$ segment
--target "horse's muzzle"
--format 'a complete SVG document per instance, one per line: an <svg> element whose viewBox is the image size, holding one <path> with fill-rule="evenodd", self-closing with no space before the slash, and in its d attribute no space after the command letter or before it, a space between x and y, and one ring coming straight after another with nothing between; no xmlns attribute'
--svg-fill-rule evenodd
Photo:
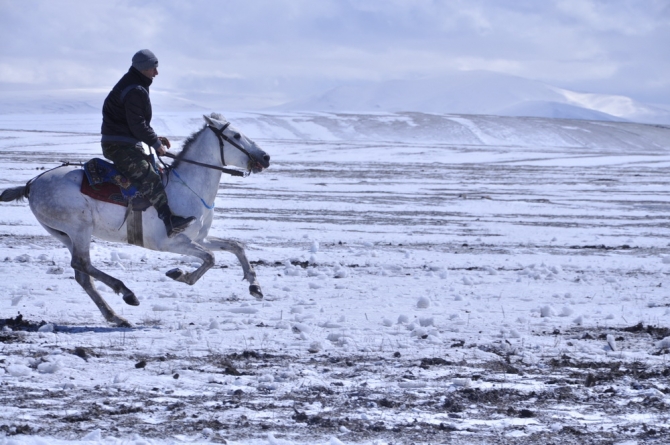
<svg viewBox="0 0 670 445"><path fill-rule="evenodd" d="M266 154L259 160L255 160L251 161L251 165L250 169L253 173L257 173L262 172L266 167L267 169L270 165L270 156Z"/></svg>

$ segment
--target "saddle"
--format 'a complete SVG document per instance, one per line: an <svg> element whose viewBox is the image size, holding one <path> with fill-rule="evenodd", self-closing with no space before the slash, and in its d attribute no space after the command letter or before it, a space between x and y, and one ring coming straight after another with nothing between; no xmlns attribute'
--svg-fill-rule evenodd
<svg viewBox="0 0 670 445"><path fill-rule="evenodd" d="M128 244L144 247L143 222L142 215L145 210L151 206L150 201L123 175L117 169L113 164L99 158L93 158L83 165L85 176L82 180L80 192L97 200L127 207L125 218Z"/></svg>
<svg viewBox="0 0 670 445"><path fill-rule="evenodd" d="M145 197L139 191L125 176L121 174L113 164L102 159L98 158L93 158L83 165L85 177L82 181L80 192L97 200L127 207L132 204L132 210L137 211L143 211L152 205L150 201Z"/></svg>

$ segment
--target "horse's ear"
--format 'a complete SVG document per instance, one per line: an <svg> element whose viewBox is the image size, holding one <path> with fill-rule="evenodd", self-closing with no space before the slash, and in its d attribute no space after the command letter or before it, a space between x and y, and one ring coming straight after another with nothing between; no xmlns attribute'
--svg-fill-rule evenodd
<svg viewBox="0 0 670 445"><path fill-rule="evenodd" d="M215 122L222 123L228 122L227 121L224 116L218 113L211 113L210 116L204 115L202 116L209 125L214 125Z"/></svg>

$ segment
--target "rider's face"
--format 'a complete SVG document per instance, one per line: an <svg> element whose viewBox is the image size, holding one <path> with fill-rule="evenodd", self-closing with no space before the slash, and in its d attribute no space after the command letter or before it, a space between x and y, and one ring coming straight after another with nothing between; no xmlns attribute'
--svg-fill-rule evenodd
<svg viewBox="0 0 670 445"><path fill-rule="evenodd" d="M156 67L140 71L142 74L151 79L152 79L158 75L158 71L157 67Z"/></svg>

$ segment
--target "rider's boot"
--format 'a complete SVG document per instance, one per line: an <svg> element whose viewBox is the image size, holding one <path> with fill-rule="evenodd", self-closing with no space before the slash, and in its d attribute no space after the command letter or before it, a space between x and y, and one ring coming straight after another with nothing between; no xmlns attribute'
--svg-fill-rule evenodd
<svg viewBox="0 0 670 445"><path fill-rule="evenodd" d="M166 229L168 237L171 238L184 231L196 218L194 217L183 217L173 214L168 206L164 204L158 211L158 215L160 219L164 222Z"/></svg>

